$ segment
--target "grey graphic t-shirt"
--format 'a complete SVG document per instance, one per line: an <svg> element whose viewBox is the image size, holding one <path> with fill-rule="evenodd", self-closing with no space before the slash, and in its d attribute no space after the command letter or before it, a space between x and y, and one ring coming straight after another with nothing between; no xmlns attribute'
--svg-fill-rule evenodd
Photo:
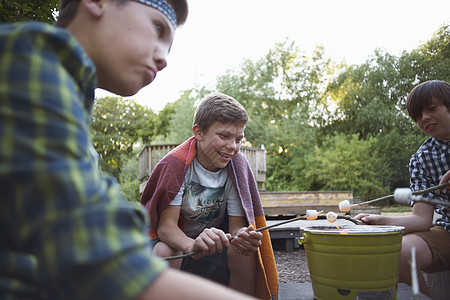
<svg viewBox="0 0 450 300"><path fill-rule="evenodd" d="M195 238L206 228L221 226L226 213L231 216L245 216L241 203L235 188L230 180L226 169L222 169L216 172L212 172L207 170L201 166L196 157L187 170L184 180L179 192L169 205L181 205L181 213L185 219L183 231L191 238Z"/></svg>

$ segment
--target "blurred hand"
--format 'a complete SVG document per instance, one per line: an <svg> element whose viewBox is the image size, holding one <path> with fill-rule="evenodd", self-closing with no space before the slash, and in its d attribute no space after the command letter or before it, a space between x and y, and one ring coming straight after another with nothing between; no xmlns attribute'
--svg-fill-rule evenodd
<svg viewBox="0 0 450 300"><path fill-rule="evenodd" d="M380 224L380 216L381 215L360 213L356 216L355 217L356 220L359 220L367 224L373 225L377 225Z"/></svg>

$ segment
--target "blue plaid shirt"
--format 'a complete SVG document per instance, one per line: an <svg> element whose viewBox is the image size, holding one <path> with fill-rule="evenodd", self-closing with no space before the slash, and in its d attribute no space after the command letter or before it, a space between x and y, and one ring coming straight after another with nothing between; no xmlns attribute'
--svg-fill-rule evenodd
<svg viewBox="0 0 450 300"><path fill-rule="evenodd" d="M450 141L443 141L430 137L424 142L418 150L411 158L409 167L411 179L411 185L410 187L412 191L422 190L434 186L438 185L443 176L450 168ZM441 226L450 231L450 206L435 205L435 212L442 216L436 220L436 224ZM450 201L449 194L449 187L448 187L437 194L432 192L420 195L420 197L433 198L437 199L439 197L444 200Z"/></svg>
<svg viewBox="0 0 450 300"><path fill-rule="evenodd" d="M103 177L98 168L97 158L90 141L88 129L96 83L96 72L93 63L72 35L66 30L39 23L18 23L0 25L0 247L0 299L135 299L166 267L166 263L151 256L146 232L148 224L147 215L139 203L135 205L122 200L117 182L111 179Z"/></svg>

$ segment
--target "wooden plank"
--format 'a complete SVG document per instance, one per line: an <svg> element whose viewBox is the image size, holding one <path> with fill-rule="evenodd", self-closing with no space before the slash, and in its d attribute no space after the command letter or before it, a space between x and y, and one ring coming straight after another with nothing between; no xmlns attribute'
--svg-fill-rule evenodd
<svg viewBox="0 0 450 300"><path fill-rule="evenodd" d="M147 183L147 181L144 181L140 183L139 186L139 190L140 194L142 194L144 190Z"/></svg>
<svg viewBox="0 0 450 300"><path fill-rule="evenodd" d="M305 214L307 209L314 209L318 211L319 211L323 210L324 212L333 211L338 212L339 210L338 204L333 206L331 205L326 206L312 205L311 206L307 206L279 207L263 207L265 215L268 216L289 216L300 215Z"/></svg>
<svg viewBox="0 0 450 300"><path fill-rule="evenodd" d="M148 163L149 157L149 152L148 145L141 150L141 151L139 155L139 180L141 181L146 178L148 178L149 171L148 169L149 161Z"/></svg>
<svg viewBox="0 0 450 300"><path fill-rule="evenodd" d="M351 213L350 211L351 216L355 216L359 214L359 213L376 214L380 215L381 213L381 207L379 206L357 206L351 208Z"/></svg>
<svg viewBox="0 0 450 300"><path fill-rule="evenodd" d="M166 145L153 145L149 146L149 165L148 172L149 170L148 176L150 175L153 170L162 158L173 149L178 145L176 144L168 144Z"/></svg>
<svg viewBox="0 0 450 300"><path fill-rule="evenodd" d="M352 201L353 196L352 192L344 191L316 191L306 192L302 191L294 192L264 192L266 191L260 193L264 211L267 216L288 215L295 215L304 214L307 209L311 209L327 211L340 211L338 206L341 201L347 200Z"/></svg>

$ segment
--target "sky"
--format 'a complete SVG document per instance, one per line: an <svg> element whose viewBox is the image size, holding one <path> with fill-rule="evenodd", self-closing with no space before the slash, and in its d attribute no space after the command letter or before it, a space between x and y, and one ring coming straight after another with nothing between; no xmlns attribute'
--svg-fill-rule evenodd
<svg viewBox="0 0 450 300"><path fill-rule="evenodd" d="M284 0L188 0L189 8L189 15L186 23L177 30L171 52L168 57L168 66L158 74L154 81L131 98L157 112L163 109L167 103L176 101L184 90L202 86L213 87L218 76L222 75L229 69L238 69L246 58L255 61L263 57L277 42L292 41L307 55L311 55L317 45L322 45L325 49L325 55L337 62L344 60L351 65L365 62L378 47L397 57L404 51L411 51L430 39L439 28L450 23L450 1L446 0ZM96 89L96 97L114 95L100 89Z"/></svg>

